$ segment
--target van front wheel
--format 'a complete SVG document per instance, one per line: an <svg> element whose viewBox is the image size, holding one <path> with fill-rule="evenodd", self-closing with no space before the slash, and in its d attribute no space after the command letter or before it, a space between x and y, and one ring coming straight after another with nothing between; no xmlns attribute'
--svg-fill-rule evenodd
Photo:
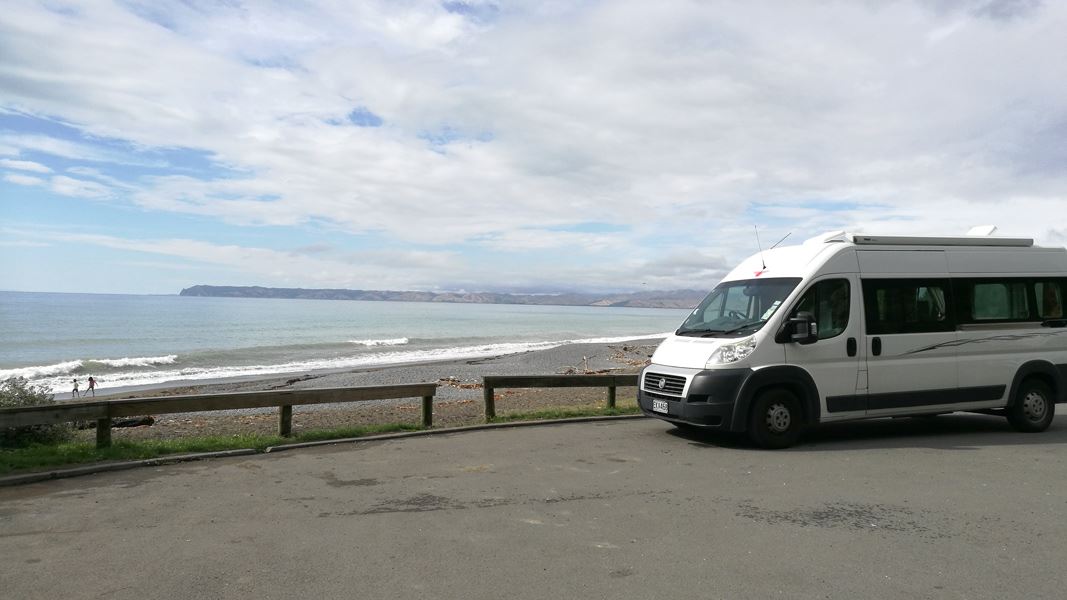
<svg viewBox="0 0 1067 600"><path fill-rule="evenodd" d="M786 389L776 388L761 393L753 404L748 431L750 439L757 445L764 448L778 449L788 447L796 443L799 438L803 425L799 402L795 395Z"/></svg>
<svg viewBox="0 0 1067 600"><path fill-rule="evenodd" d="M1051 389L1042 381L1035 379L1027 379L1020 385L1013 403L1006 409L1006 417L1013 428L1021 432L1041 432L1049 427L1053 419L1055 411L1055 405Z"/></svg>

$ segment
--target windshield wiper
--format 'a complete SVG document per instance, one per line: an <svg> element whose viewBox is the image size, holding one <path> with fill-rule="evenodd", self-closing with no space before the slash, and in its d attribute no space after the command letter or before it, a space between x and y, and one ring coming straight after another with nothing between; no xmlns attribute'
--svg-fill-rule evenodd
<svg viewBox="0 0 1067 600"><path fill-rule="evenodd" d="M675 332L676 335L683 336L696 336L705 337L711 334L720 334L725 332L719 329L709 329L680 329Z"/></svg>
<svg viewBox="0 0 1067 600"><path fill-rule="evenodd" d="M763 319L744 323L736 327L729 329L721 333L729 334L736 333L743 330L754 326L763 324L765 322Z"/></svg>

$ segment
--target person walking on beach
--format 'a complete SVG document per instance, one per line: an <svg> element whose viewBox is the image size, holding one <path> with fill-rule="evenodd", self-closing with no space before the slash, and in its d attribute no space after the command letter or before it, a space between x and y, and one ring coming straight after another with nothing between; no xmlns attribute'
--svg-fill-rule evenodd
<svg viewBox="0 0 1067 600"><path fill-rule="evenodd" d="M88 387L87 391L91 392L93 397L95 398L95 393L96 381L91 375L88 379Z"/></svg>
<svg viewBox="0 0 1067 600"><path fill-rule="evenodd" d="M73 386L72 397L80 397L79 390L79 386L78 379L74 377L73 382Z"/></svg>

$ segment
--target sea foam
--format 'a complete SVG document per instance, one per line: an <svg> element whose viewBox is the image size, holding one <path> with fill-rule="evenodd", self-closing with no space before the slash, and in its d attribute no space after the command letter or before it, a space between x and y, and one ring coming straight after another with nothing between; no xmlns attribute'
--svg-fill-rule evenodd
<svg viewBox="0 0 1067 600"><path fill-rule="evenodd" d="M61 388L67 388L65 376L75 375L81 372L89 374L103 366L113 368L144 367L168 364L174 364L177 360L177 355L167 355L152 357L128 357L117 359L93 359L66 361L50 365L34 366L0 370L0 380L16 377L22 377L35 382L40 379L51 378L62 381ZM52 388L58 387L53 383Z"/></svg>
<svg viewBox="0 0 1067 600"><path fill-rule="evenodd" d="M83 366L83 361L79 360L73 360L49 365L18 368L4 370L0 370L0 380L4 380L16 377L21 377L32 380L60 375L71 374L77 369Z"/></svg>
<svg viewBox="0 0 1067 600"><path fill-rule="evenodd" d="M386 339L349 340L349 343L371 347L405 345L409 343L409 339L405 337L402 338Z"/></svg>
<svg viewBox="0 0 1067 600"><path fill-rule="evenodd" d="M91 363L97 363L111 367L128 367L149 366L165 364L172 364L176 362L178 355L172 355L149 357L133 357L135 358L126 357L119 359L98 359L87 361Z"/></svg>
<svg viewBox="0 0 1067 600"><path fill-rule="evenodd" d="M260 365L204 367L191 367L179 369L161 369L119 372L98 376L96 380L100 386L108 388L188 382L209 379L225 379L243 377L260 377L302 372L344 369L357 367L378 366L479 358L550 349L569 344L609 344L637 340L665 338L669 333L657 334L526 342L510 342L416 350L396 350L345 357L336 357ZM69 382L65 377L51 376L56 374L42 374L30 378L58 393L69 391Z"/></svg>

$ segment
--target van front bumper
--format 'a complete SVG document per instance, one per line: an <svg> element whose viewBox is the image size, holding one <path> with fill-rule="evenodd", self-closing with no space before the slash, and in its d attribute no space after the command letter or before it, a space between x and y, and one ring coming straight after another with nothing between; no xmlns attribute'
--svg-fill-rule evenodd
<svg viewBox="0 0 1067 600"><path fill-rule="evenodd" d="M734 430L733 419L740 391L753 371L747 368L704 370L667 367L653 364L642 370L638 388L638 404L645 415L676 423L725 430ZM684 377L685 383L680 395L662 392L656 384L663 375L673 378ZM667 413L653 410L654 401L665 401Z"/></svg>

